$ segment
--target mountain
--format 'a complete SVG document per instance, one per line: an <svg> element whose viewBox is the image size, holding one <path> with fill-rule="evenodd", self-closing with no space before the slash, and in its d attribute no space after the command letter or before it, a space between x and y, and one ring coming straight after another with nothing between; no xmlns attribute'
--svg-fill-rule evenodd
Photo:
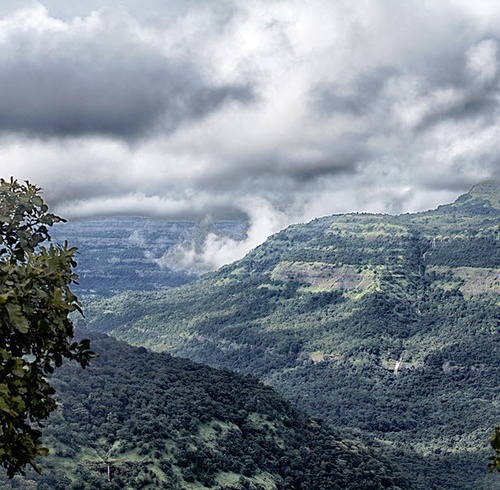
<svg viewBox="0 0 500 490"><path fill-rule="evenodd" d="M178 286L192 281L199 276L195 271L186 271L174 270L166 265L164 258L173 247L184 244L197 245L199 241L203 241L207 233L213 232L218 236L240 239L244 233L244 223L240 221L221 221L196 223L189 221L165 221L136 217L108 217L69 222L55 226L51 233L57 242L62 243L66 240L73 246L78 246L78 265L76 271L79 275L79 284L73 288L79 298L109 296L130 290L152 290Z"/></svg>
<svg viewBox="0 0 500 490"><path fill-rule="evenodd" d="M494 182L477 185L454 203L421 213L400 215L348 214L330 216L290 227L273 236L241 260L179 288L149 293L129 293L93 302L87 306L87 326L135 344L169 352L214 366L251 373L275 388L297 406L337 427L356 427L426 463L407 469L415 484L423 488L476 489L496 488L499 480L485 474L489 452L488 438L499 419L500 381L497 370L500 363L500 275L500 189Z"/></svg>
<svg viewBox="0 0 500 490"><path fill-rule="evenodd" d="M381 448L346 431L333 430L295 410L271 389L251 377L244 377L228 371L219 371L162 353L152 353L143 348L135 348L103 335L91 334L92 347L101 355L85 370L74 364L65 364L51 380L57 391L59 407L44 429L44 442L50 449L50 456L38 460L43 469L42 476L30 471L27 476L0 481L0 487L45 490L126 490L151 489L277 490L294 489L397 489L410 488L409 482L383 457Z"/></svg>

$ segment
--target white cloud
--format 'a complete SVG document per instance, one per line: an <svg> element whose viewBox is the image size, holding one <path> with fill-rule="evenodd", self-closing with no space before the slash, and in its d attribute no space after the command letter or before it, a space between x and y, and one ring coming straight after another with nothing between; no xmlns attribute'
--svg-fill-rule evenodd
<svg viewBox="0 0 500 490"><path fill-rule="evenodd" d="M276 232L289 223L289 218L273 209L267 202L257 199L251 199L242 204L247 210L249 218L249 223L244 240L239 240L214 232L209 222L205 229L202 225L199 231L200 235L177 245L168 250L161 258L155 261L161 266L173 269L187 270L197 273L201 273L216 269L225 264L235 261L260 244L270 235Z"/></svg>

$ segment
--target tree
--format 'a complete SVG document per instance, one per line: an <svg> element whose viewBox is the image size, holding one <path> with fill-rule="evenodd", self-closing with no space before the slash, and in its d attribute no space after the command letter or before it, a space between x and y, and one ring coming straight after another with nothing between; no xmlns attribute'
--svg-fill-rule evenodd
<svg viewBox="0 0 500 490"><path fill-rule="evenodd" d="M490 463L488 467L490 472L496 471L500 471L500 426L497 426L494 431L494 432L490 438L490 442L491 446L495 451L495 456L490 456Z"/></svg>
<svg viewBox="0 0 500 490"><path fill-rule="evenodd" d="M73 269L76 265L74 257L77 248L52 243L48 227L65 220L48 212L48 208L39 194L41 189L27 182L22 184L12 178L8 182L0 178L0 464L6 468L8 477L12 477L17 473L23 473L27 464L39 471L34 461L36 456L47 453L47 449L41 446L41 431L42 423L56 407L55 392L48 379L55 369L61 366L64 358L75 360L84 368L95 354L89 350L89 340L74 341L74 330L70 315L74 311L82 313L80 303L69 287L78 279Z"/></svg>

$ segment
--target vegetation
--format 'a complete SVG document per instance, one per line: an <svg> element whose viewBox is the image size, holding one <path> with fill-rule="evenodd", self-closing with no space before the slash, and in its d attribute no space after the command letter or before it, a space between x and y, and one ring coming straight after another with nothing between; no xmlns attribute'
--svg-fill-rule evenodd
<svg viewBox="0 0 500 490"><path fill-rule="evenodd" d="M494 489L498 482L487 475L488 438L498 421L499 382L496 369L500 362L498 281L500 265L500 189L492 184L478 186L453 204L420 214L395 216L363 214L338 215L315 220L307 225L294 225L272 237L241 260L181 288L151 293L131 293L93 302L88 309L87 325L132 343L180 355L221 368L228 368L258 376L306 411L327 421L335 427L355 427L407 453L406 468L415 488Z"/></svg>
<svg viewBox="0 0 500 490"><path fill-rule="evenodd" d="M41 244L51 239L47 228L62 219L50 213L39 194L40 189L28 183L21 184L14 180L6 181L2 179L0 183L0 462L11 477L28 465L34 466L34 457L47 451L40 446L41 431L37 427L56 407L53 388L45 378L62 364L64 358L75 360L84 367L92 356L87 341L73 342L73 326L68 314L74 311L80 311L80 304L69 288L77 276L73 273L75 249L51 244L47 247Z"/></svg>
<svg viewBox="0 0 500 490"><path fill-rule="evenodd" d="M382 455L382 447L347 431L331 429L295 410L271 389L251 377L213 369L161 353L152 353L143 348L135 348L102 335L90 334L93 347L101 355L83 372L73 365L64 365L50 380L56 386L59 408L48 422L44 434L45 442L51 449L51 456L44 458L42 476L31 473L25 478L16 478L2 488L35 488L42 490L215 489L219 490L352 489L410 489L410 483Z"/></svg>

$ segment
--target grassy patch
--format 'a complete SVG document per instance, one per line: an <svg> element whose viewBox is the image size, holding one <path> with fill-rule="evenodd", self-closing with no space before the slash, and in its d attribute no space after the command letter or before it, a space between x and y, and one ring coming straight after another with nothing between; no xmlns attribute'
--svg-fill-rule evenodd
<svg viewBox="0 0 500 490"><path fill-rule="evenodd" d="M445 290L449 290L457 288L467 297L479 294L500 294L500 270L496 268L462 267L449 268L442 266L432 266L427 269L438 273L442 278L439 282L439 286Z"/></svg>

